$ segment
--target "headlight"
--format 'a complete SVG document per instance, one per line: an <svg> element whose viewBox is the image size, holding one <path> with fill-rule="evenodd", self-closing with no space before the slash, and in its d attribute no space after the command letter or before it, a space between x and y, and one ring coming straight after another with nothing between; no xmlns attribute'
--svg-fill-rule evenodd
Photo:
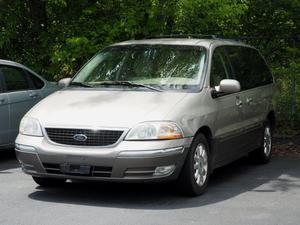
<svg viewBox="0 0 300 225"><path fill-rule="evenodd" d="M148 123L143 123L139 124L131 129L127 135L125 139L126 140L152 140L179 139L183 137L183 134L180 128L175 123L171 122L146 122Z"/></svg>
<svg viewBox="0 0 300 225"><path fill-rule="evenodd" d="M33 118L25 117L21 120L21 121L19 130L20 134L31 136L39 136L39 137L43 136L42 132L41 127L38 120Z"/></svg>

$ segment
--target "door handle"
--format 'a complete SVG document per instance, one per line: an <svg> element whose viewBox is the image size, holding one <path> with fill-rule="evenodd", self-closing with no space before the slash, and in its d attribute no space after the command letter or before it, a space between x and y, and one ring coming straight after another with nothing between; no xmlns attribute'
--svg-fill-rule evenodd
<svg viewBox="0 0 300 225"><path fill-rule="evenodd" d="M246 103L249 105L252 104L253 100L253 99L249 97L249 98L246 99Z"/></svg>
<svg viewBox="0 0 300 225"><path fill-rule="evenodd" d="M0 99L0 104L1 104L5 103L5 99Z"/></svg>
<svg viewBox="0 0 300 225"><path fill-rule="evenodd" d="M236 106L240 108L241 108L243 104L242 99L241 101L239 97L237 97L236 100Z"/></svg>
<svg viewBox="0 0 300 225"><path fill-rule="evenodd" d="M29 93L29 97L34 98L38 97L38 95L39 94L35 93L31 92L33 93Z"/></svg>

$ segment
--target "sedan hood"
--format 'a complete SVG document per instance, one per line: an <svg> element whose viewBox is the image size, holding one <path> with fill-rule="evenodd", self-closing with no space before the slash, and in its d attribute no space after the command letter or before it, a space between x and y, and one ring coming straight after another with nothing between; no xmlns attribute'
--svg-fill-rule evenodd
<svg viewBox="0 0 300 225"><path fill-rule="evenodd" d="M43 100L28 113L28 116L38 119L43 127L48 127L88 127L108 127L129 128L140 122L170 119L165 117L172 110L178 102L186 96L186 93L162 92L123 91L112 91L77 89L70 89L56 92Z"/></svg>

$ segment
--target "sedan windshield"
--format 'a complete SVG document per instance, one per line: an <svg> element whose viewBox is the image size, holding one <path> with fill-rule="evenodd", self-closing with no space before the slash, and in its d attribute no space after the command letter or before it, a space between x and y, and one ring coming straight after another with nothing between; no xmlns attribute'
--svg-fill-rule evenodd
<svg viewBox="0 0 300 225"><path fill-rule="evenodd" d="M206 54L205 50L200 47L165 45L132 45L128 46L116 46L108 48L99 53L83 67L74 79L72 83L95 87L125 86L128 88L143 88L149 90L195 90L199 88L200 83L204 69Z"/></svg>

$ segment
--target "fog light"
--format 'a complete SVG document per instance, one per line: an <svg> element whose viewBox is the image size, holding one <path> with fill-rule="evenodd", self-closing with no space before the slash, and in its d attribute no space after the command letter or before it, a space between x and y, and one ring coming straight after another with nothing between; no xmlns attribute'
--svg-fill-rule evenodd
<svg viewBox="0 0 300 225"><path fill-rule="evenodd" d="M175 165L171 165L167 166L164 166L156 167L154 174L154 176L161 176L173 173L173 172L175 169Z"/></svg>

